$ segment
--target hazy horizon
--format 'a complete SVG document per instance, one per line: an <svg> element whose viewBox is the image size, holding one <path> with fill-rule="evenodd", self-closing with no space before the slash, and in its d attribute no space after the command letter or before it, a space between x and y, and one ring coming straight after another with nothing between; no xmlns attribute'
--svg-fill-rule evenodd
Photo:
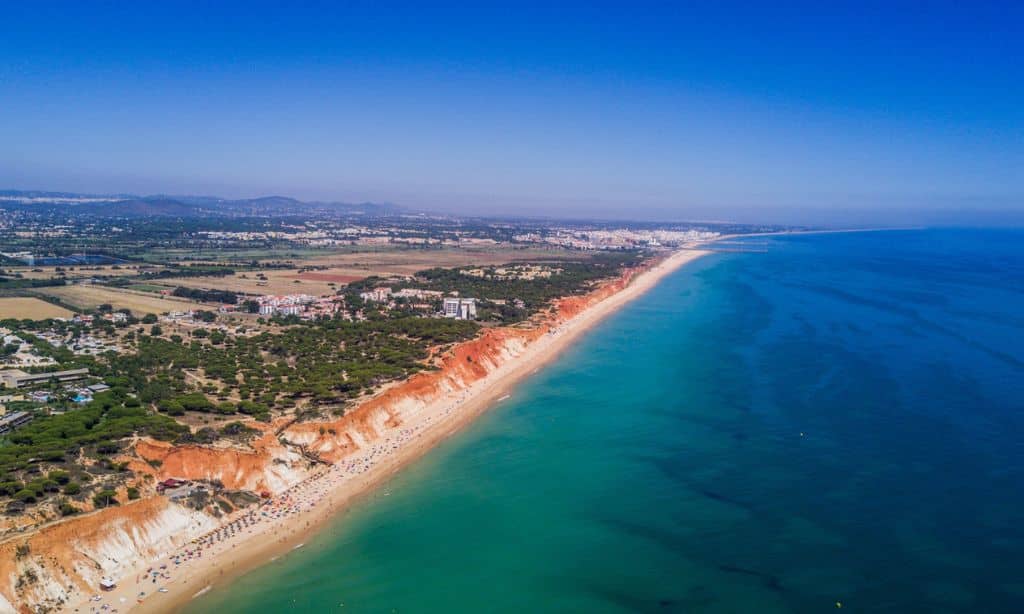
<svg viewBox="0 0 1024 614"><path fill-rule="evenodd" d="M5 42L0 43L0 140L0 188L135 194L210 194L231 198L279 194L306 200L389 202L414 209L463 214L670 220L697 219L817 225L1024 224L1024 135L1024 86L1018 76L1022 45L1013 28L1024 16L1019 7L934 6L925 14L881 4L820 13L813 4L758 10L711 5L698 8L518 5L513 9L362 5L289 9L263 4L118 8L61 3L8 7Z"/></svg>

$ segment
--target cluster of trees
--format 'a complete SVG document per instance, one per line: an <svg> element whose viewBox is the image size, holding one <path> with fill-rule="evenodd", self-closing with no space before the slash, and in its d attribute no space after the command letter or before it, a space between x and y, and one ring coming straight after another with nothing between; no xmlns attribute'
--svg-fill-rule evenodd
<svg viewBox="0 0 1024 614"><path fill-rule="evenodd" d="M236 269L225 266L215 265L204 265L178 266L168 265L168 268L163 269L156 271L150 271L144 272L138 276L138 280L175 278L186 277L221 277L233 275Z"/></svg>
<svg viewBox="0 0 1024 614"><path fill-rule="evenodd" d="M66 285L65 279L61 277L54 277L42 279L26 279L19 276L20 274L13 275L15 276L0 275L0 289L25 289L47 287Z"/></svg>
<svg viewBox="0 0 1024 614"><path fill-rule="evenodd" d="M499 279L466 275L463 268L433 268L419 272L412 281L393 285L395 289L414 288L442 291L447 294L456 293L462 296L481 299L477 317L482 320L492 320L508 324L522 320L548 305L554 298L585 293L598 281L619 274L623 268L639 264L642 255L637 252L621 252L616 253L602 253L583 260L531 264L548 266L561 270L549 277L539 277L532 279ZM380 280L364 280L361 285L350 284L349 288L371 287L380 284Z"/></svg>
<svg viewBox="0 0 1024 614"><path fill-rule="evenodd" d="M78 460L81 455L97 460L95 472L127 471L127 467L110 461L110 456L120 451L120 440L133 435L146 435L163 440L174 440L189 429L168 417L154 413L143 407L138 399L130 396L124 387L117 387L95 395L94 399L81 409L63 414L40 417L8 435L0 448L0 497L10 498L22 505L34 504L52 495L77 496L82 492L82 482L91 482L94 476ZM61 513L73 513L69 508Z"/></svg>
<svg viewBox="0 0 1024 614"><path fill-rule="evenodd" d="M113 453L109 444L134 434L145 434L158 439L171 440L187 427L165 417L153 413L142 407L138 398L129 397L122 387L94 395L94 399L79 410L36 420L7 435L6 445L0 446L0 474L23 470L32 464L33 459L57 463L72 460L81 452Z"/></svg>
<svg viewBox="0 0 1024 614"><path fill-rule="evenodd" d="M186 410L225 414L243 413L266 419L271 410L285 408L303 395L325 403L352 398L381 383L404 377L422 368L430 347L459 341L473 337L479 327L474 322L410 317L401 317L356 322L334 319L287 327L280 333L267 332L251 337L227 337L218 331L216 343L204 343L197 339L176 341L152 336L138 337L136 355L112 357L106 365L96 365L97 373L108 381L123 382L126 387L136 391L144 404L152 404L169 415L182 415ZM211 383L202 391L193 390L186 382L185 371L199 371ZM226 403L229 396L241 399L238 403Z"/></svg>
<svg viewBox="0 0 1024 614"><path fill-rule="evenodd" d="M212 302L216 302L228 304L236 304L238 300L238 296L235 292L223 290L191 288L179 286L171 293L175 296L199 301Z"/></svg>
<svg viewBox="0 0 1024 614"><path fill-rule="evenodd" d="M40 355L52 358L57 362L62 364L74 362L77 358L71 350L66 347L55 347L44 340L30 333L22 331L18 331L18 336L31 345L36 353ZM51 366L46 369L53 369Z"/></svg>
<svg viewBox="0 0 1024 614"><path fill-rule="evenodd" d="M58 332L63 332L70 328L72 324L66 321L61 321L53 319L36 320L30 319L5 318L0 321L0 326L15 331L34 331L55 330Z"/></svg>
<svg viewBox="0 0 1024 614"><path fill-rule="evenodd" d="M241 304L245 312L254 314L259 312L260 304L255 300L250 299L245 301Z"/></svg>
<svg viewBox="0 0 1024 614"><path fill-rule="evenodd" d="M247 400L242 400L236 403L228 401L221 401L216 404L212 402L201 391L182 394L170 399L163 399L157 403L158 410L171 416L182 416L187 411L195 411L205 413L214 413L222 415L232 415L239 413L250 415L262 420L268 420L270 416L270 408L266 404Z"/></svg>
<svg viewBox="0 0 1024 614"><path fill-rule="evenodd" d="M55 470L45 474L41 472L36 473L34 477L23 482L7 474L0 483L0 496L13 498L24 503L34 503L46 497L50 493L57 493L62 491L66 494L77 494L82 489L77 482L71 482L71 474L65 471Z"/></svg>
<svg viewBox="0 0 1024 614"><path fill-rule="evenodd" d="M294 318L276 321L280 328L249 337L196 328L187 339L177 335L165 338L151 315L142 319L150 334L127 334L137 348L136 354L78 357L65 348L54 348L26 331L52 327L73 333L78 324L1 321L59 363L61 368L86 365L112 387L81 409L60 415L42 416L0 440L0 494L19 506L30 505L50 497L91 497L96 506L117 504L113 494L96 485L83 493L83 484L92 481L88 470L71 464L82 455L95 459L97 471L128 471L110 460L128 436L145 435L172 441L209 443L223 437L248 437L253 431L240 422L232 422L219 430L209 427L194 432L174 419L191 411L225 416L246 415L267 421L274 411L293 407L301 401L313 408L322 405L340 406L383 383L404 378L423 368L431 348L472 338L480 330L477 322L420 317L399 308L388 312L367 310L367 319L355 322L337 318L303 323ZM609 254L575 262L557 261L558 274L529 280L501 280L468 276L452 269L428 269L411 281L393 285L435 290L480 298L483 317L505 322L520 320L549 304L556 297L586 292L596 281L619 273L623 267L638 263L638 254ZM179 287L174 294L194 299L236 303L235 293ZM357 291L380 282L372 279L346 289L357 302ZM78 509L62 498L58 507L62 513L75 513ZM199 312L200 320L212 321L217 317L211 312Z"/></svg>
<svg viewBox="0 0 1024 614"><path fill-rule="evenodd" d="M241 441L245 441L258 434L258 430L250 427L240 422L235 421L229 423L218 429L211 427L203 427L199 429L194 433L190 432L183 433L175 442L179 444L210 444L222 438L229 438Z"/></svg>
<svg viewBox="0 0 1024 614"><path fill-rule="evenodd" d="M220 331L194 330L192 340L172 334L168 340L152 325L148 335L131 335L136 344L136 354L109 355L99 359L89 356L74 357L66 348L54 348L25 332L21 335L58 355L62 367L86 366L117 391L134 392L138 398L127 398L127 404L142 406L133 415L155 408L166 421L146 425L147 429L174 424L172 419L189 411L226 415L244 414L267 421L272 411L290 408L304 397L316 404L341 404L386 381L403 378L422 368L430 348L474 337L479 326L472 322L402 316L355 322L333 319L285 327L280 333L265 332L253 337L227 336ZM34 450L46 440L36 440L35 431L46 423L73 433L66 422L87 418L97 410L92 406L61 416L43 417L12 435L10 441L31 439ZM188 372L201 374L208 384L198 388L188 376ZM163 437L174 440L181 433L165 431ZM14 451L15 447L0 447L0 451Z"/></svg>

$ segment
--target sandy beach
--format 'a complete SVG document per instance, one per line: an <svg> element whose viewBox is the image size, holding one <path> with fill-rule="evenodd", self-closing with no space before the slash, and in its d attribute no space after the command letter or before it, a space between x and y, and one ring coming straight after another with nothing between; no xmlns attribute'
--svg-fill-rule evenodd
<svg viewBox="0 0 1024 614"><path fill-rule="evenodd" d="M516 384L553 358L594 324L657 284L662 277L709 252L696 250L677 251L634 278L626 288L594 304L528 345L518 357L510 360L468 387L430 404L412 420L388 432L373 445L316 472L263 505L234 513L217 529L155 561L144 562L120 580L116 589L68 606L64 611L85 612L168 612L186 608L189 601L214 588L222 587L236 577L317 539L315 533L340 512L402 468L469 423L489 407L511 395Z"/></svg>

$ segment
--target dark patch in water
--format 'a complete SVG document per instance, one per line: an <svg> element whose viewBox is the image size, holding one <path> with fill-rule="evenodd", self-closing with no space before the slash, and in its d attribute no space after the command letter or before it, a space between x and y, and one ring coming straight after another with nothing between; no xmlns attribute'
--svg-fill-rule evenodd
<svg viewBox="0 0 1024 614"><path fill-rule="evenodd" d="M605 601L627 611L645 613L649 612L684 611L675 607L675 600L663 598L644 598L620 590L616 590L604 585L591 585L587 587L590 592Z"/></svg>
<svg viewBox="0 0 1024 614"><path fill-rule="evenodd" d="M725 401L728 407L742 413L749 413L753 410L751 408L748 404L732 401Z"/></svg>
<svg viewBox="0 0 1024 614"><path fill-rule="evenodd" d="M688 471L684 471L683 467L676 463L668 459L657 457L640 457L661 471L667 477L674 482L683 483L689 480L691 476Z"/></svg>
<svg viewBox="0 0 1024 614"><path fill-rule="evenodd" d="M719 502L739 507L748 511L753 511L755 507L751 504L704 488L697 488L692 489L696 492L706 497Z"/></svg>
<svg viewBox="0 0 1024 614"><path fill-rule="evenodd" d="M745 575L761 579L768 588L777 592L783 592L784 590L777 576L752 569L726 564L718 565L718 569L725 572Z"/></svg>
<svg viewBox="0 0 1024 614"><path fill-rule="evenodd" d="M600 522L616 532L645 540L660 547L676 552L683 550L688 544L687 539L668 530L661 529L654 526L604 517L594 517Z"/></svg>
<svg viewBox="0 0 1024 614"><path fill-rule="evenodd" d="M809 283L791 283L783 284L790 287L805 290L845 301L852 304L869 307L888 313L904 317L925 331L945 335L960 341L986 354L1011 366L1020 367L1024 366L1024 362L1012 355L997 349L992 348L972 338L934 322L922 316L918 310L904 306L900 304L887 301L866 298L838 288L821 286Z"/></svg>

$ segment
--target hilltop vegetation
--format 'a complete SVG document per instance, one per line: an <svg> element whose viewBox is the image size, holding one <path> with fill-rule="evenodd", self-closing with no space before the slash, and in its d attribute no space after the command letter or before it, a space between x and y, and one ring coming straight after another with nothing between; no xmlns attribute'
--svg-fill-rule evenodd
<svg viewBox="0 0 1024 614"><path fill-rule="evenodd" d="M121 441L133 435L146 435L157 439L172 440L189 431L187 427L145 408L123 388L116 388L98 395L84 407L78 410L37 420L8 435L0 446L0 497L8 498L7 512L18 512L47 498L57 500L60 513L65 516L80 510L72 502L85 502L93 493L121 484L128 466L113 461L112 457L122 451Z"/></svg>
<svg viewBox="0 0 1024 614"><path fill-rule="evenodd" d="M478 327L474 322L407 317L400 317L353 322L337 319L289 325L278 333L265 332L252 336L230 336L197 329L192 340L170 340L146 335L138 338L137 354L114 357L106 368L98 367L99 373L122 383L138 393L141 402L173 415L188 411L214 412L224 414L245 413L266 419L272 411L290 408L302 400L342 407L345 402L387 381L403 378L423 368L430 346L449 344L473 337ZM197 392L187 378L188 371L198 373L204 383ZM205 394L218 402L204 401Z"/></svg>

